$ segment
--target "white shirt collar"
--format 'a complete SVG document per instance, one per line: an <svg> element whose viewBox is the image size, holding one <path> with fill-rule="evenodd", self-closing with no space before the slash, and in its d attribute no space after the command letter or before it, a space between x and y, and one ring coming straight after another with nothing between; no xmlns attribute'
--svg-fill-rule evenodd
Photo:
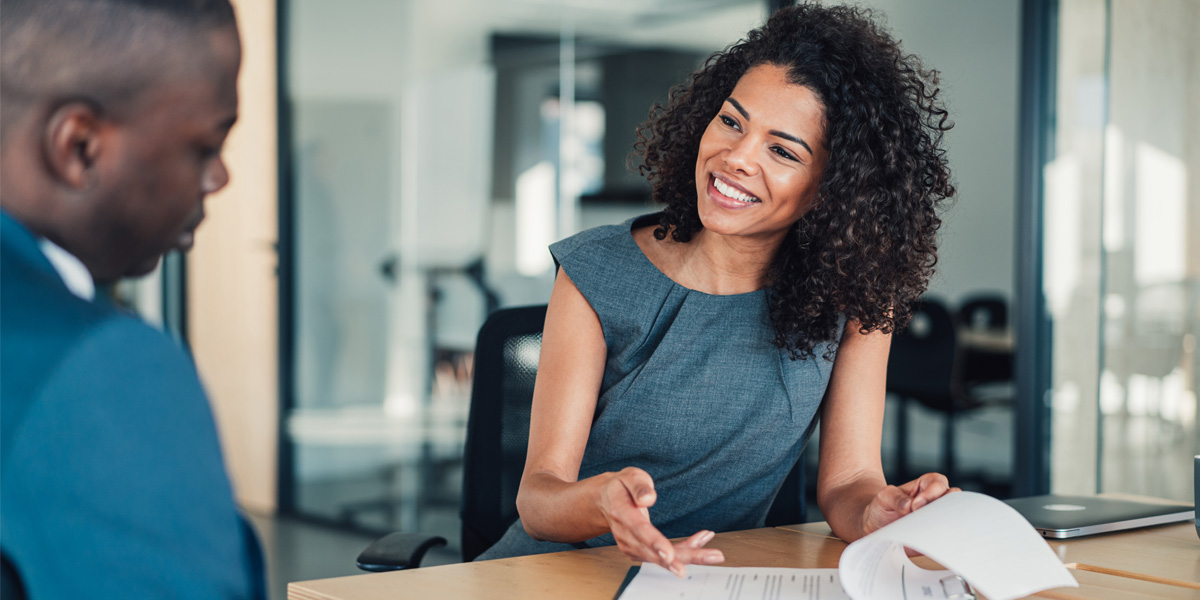
<svg viewBox="0 0 1200 600"><path fill-rule="evenodd" d="M92 276L84 264L72 254L45 238L40 238L39 243L40 249L58 273L66 286L73 294L88 301L93 301L95 294L95 286Z"/></svg>

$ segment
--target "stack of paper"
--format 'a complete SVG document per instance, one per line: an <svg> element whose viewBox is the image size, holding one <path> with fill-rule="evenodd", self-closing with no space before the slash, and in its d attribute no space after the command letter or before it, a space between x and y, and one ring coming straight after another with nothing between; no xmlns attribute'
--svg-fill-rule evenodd
<svg viewBox="0 0 1200 600"><path fill-rule="evenodd" d="M621 600L644 600L666 598L684 600L793 599L816 600L885 600L911 598L962 600L973 598L971 588L992 600L1011 600L1056 587L1079 587L1077 582L1027 521L1008 505L984 495L961 491L947 495L846 547L836 569L740 568L689 566L687 579L680 579L659 566L646 563L621 595ZM906 556L905 546L921 552L946 568L935 572L918 567Z"/></svg>

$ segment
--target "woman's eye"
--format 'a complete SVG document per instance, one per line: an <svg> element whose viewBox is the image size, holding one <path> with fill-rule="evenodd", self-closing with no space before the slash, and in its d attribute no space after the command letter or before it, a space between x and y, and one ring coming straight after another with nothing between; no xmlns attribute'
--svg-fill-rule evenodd
<svg viewBox="0 0 1200 600"><path fill-rule="evenodd" d="M738 124L733 118L724 115L720 115L719 117L723 124L732 128L738 129Z"/></svg>
<svg viewBox="0 0 1200 600"><path fill-rule="evenodd" d="M772 151L783 158L794 161L798 160L789 152L783 148L778 146L774 146L776 147L772 147Z"/></svg>

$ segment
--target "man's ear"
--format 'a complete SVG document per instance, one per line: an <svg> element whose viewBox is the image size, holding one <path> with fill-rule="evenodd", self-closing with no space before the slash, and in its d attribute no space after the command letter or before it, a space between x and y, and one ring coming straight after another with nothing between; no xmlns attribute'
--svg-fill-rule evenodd
<svg viewBox="0 0 1200 600"><path fill-rule="evenodd" d="M81 190L88 187L93 174L92 169L102 149L103 118L95 105L84 101L72 101L58 107L46 122L42 144L44 157L51 173L63 183L75 189Z"/></svg>

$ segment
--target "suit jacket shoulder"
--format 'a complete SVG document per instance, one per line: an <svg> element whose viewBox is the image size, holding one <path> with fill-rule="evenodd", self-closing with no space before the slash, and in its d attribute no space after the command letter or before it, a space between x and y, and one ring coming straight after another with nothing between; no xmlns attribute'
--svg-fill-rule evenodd
<svg viewBox="0 0 1200 600"><path fill-rule="evenodd" d="M33 237L5 216L0 238L0 377L2 445L0 452L0 545L16 566L30 597L115 597L244 598L263 594L258 547L238 512L224 467L211 410L192 362L185 352L165 334L101 301L91 304L72 295L40 252Z"/></svg>

